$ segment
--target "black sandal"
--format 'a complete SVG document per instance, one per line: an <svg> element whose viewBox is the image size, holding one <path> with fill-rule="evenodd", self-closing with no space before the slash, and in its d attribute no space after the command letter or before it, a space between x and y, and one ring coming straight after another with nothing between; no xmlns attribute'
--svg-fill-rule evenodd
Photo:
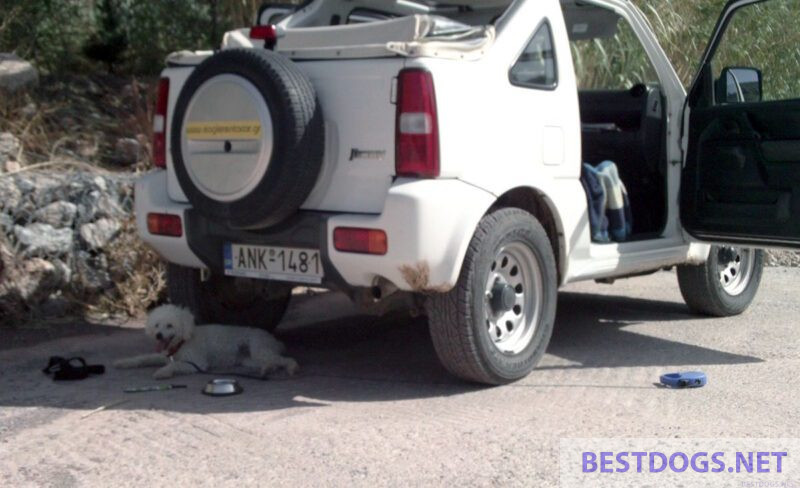
<svg viewBox="0 0 800 488"><path fill-rule="evenodd" d="M50 358L48 364L42 371L46 374L53 374L53 381L64 381L81 380L86 378L91 374L104 374L106 368L102 365L87 365L86 361L80 357L75 357L67 360L61 357L55 356Z"/></svg>

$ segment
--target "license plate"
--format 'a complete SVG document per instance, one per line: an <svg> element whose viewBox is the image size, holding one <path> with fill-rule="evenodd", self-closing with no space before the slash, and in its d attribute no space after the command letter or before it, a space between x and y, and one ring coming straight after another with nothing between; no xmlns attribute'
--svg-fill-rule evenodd
<svg viewBox="0 0 800 488"><path fill-rule="evenodd" d="M314 284L321 284L324 274L319 250L268 246L243 245L228 243L224 247L224 263L225 275L230 276L260 279L267 279Z"/></svg>

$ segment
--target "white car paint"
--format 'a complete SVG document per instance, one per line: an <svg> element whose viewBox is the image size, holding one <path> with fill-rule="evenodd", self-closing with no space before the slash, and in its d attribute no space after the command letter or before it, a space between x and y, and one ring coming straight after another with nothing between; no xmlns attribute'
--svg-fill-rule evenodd
<svg viewBox="0 0 800 488"><path fill-rule="evenodd" d="M204 268L204 264L189 248L185 231L180 238L154 235L148 231L147 216L151 213L160 213L176 215L181 215L191 207L187 204L177 202L169 197L167 190L167 180L165 172L160 171L149 173L143 176L135 184L135 211L137 228L143 241L157 251L165 260L178 265L199 269Z"/></svg>
<svg viewBox="0 0 800 488"><path fill-rule="evenodd" d="M561 284L583 280L619 277L687 262L703 262L708 254L708 245L691 243L681 228L677 208L682 156L680 133L685 90L641 12L627 0L581 0L611 9L629 22L656 69L667 102L668 144L668 223L661 237L650 241L600 245L591 242L585 193L579 180L581 163L581 125L574 68L559 0L518 0L501 21L491 47L467 61L429 55L417 55L343 59L340 52L332 59L296 61L314 84L326 118L326 146L322 174L302 209L338 213L329 222L329 238L337 225L382 228L388 235L389 251L384 257L342 253L333 249L330 237L328 252L333 265L351 287L373 286L378 279L388 280L403 291L446 290L455 285L470 240L480 219L502 195L516 188L534 189L543 198L554 217L558 231ZM395 82L398 72L407 66L428 69L434 77L440 135L441 176L434 180L394 179ZM169 261L197 268L204 266L183 240L150 236L142 215L154 211L181 213L189 206L172 168L168 134L168 170L145 176L137 186L137 220L142 237ZM558 62L559 81L556 90L538 90L510 85L508 72L535 29L546 18L552 27ZM169 111L171 116L180 89L191 72L191 66L171 66L163 74L171 80ZM331 14L318 1L280 22L281 29L303 24L302 20ZM225 36L231 47L247 46L246 31L236 31ZM384 153L373 159L353 158L353 149ZM426 271L425 286L409 278L409 270ZM186 63L194 66L211 53L183 57Z"/></svg>

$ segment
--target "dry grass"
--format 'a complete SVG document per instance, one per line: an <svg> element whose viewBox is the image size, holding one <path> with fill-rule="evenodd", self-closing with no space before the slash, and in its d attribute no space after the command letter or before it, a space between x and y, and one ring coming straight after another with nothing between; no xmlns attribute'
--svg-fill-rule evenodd
<svg viewBox="0 0 800 488"><path fill-rule="evenodd" d="M141 242L136 231L134 219L130 218L123 225L123 229L120 235L106 251L111 268L111 276L115 283L113 293L102 295L96 304L90 307L91 311L96 312L136 316L165 299L165 265L159 256L150 248Z"/></svg>
<svg viewBox="0 0 800 488"><path fill-rule="evenodd" d="M50 161L57 158L65 158L108 169L115 169L115 144L120 137L137 139L144 149L134 171L144 170L150 166L149 147L151 132L151 108L153 104L155 83L134 78L126 79L105 75L97 75L88 77L73 76L61 78L48 77L42 80L39 88L32 93L0 98L0 131L10 131L22 140L26 162L32 164Z"/></svg>
<svg viewBox="0 0 800 488"><path fill-rule="evenodd" d="M144 149L137 164L124 172L140 172L151 168L149 144L152 128L151 122L155 83L104 76L86 78L44 79L39 88L30 94L0 98L0 132L9 131L21 139L23 147L23 171L42 170L62 174L77 170L107 175L121 171L114 163L114 145L121 136L140 140ZM83 277L73 269L73 279L69 289L63 290L64 295L74 306L72 312L89 315L122 315L135 316L164 298L164 267L158 255L142 243L137 235L134 218L130 216L123 224L120 234L105 251L113 286L101 294L91 293ZM0 308L19 311L16 320L37 318L37 310L29 309L18 303L13 307L0 304ZM22 258L12 254L3 256L7 271L22 262ZM132 199L132 187L123 198ZM6 254L15 252L11 246L7 246Z"/></svg>

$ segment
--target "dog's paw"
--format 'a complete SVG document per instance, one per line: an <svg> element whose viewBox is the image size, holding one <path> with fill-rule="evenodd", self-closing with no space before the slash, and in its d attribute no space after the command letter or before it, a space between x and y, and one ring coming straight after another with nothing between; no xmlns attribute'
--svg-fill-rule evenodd
<svg viewBox="0 0 800 488"><path fill-rule="evenodd" d="M287 362L285 369L287 374L290 376L294 376L299 370L299 366L297 362L293 359L290 358Z"/></svg>
<svg viewBox="0 0 800 488"><path fill-rule="evenodd" d="M113 366L118 369L130 369L135 367L136 365L134 361L130 359L121 359L113 362Z"/></svg>
<svg viewBox="0 0 800 488"><path fill-rule="evenodd" d="M158 370L153 374L153 378L158 380L171 378L173 377L173 373L171 369L167 368L162 368Z"/></svg>
<svg viewBox="0 0 800 488"><path fill-rule="evenodd" d="M280 358L279 360L270 362L262 366L260 370L260 374L262 378L280 378L295 375L299 370L299 365L293 358Z"/></svg>

